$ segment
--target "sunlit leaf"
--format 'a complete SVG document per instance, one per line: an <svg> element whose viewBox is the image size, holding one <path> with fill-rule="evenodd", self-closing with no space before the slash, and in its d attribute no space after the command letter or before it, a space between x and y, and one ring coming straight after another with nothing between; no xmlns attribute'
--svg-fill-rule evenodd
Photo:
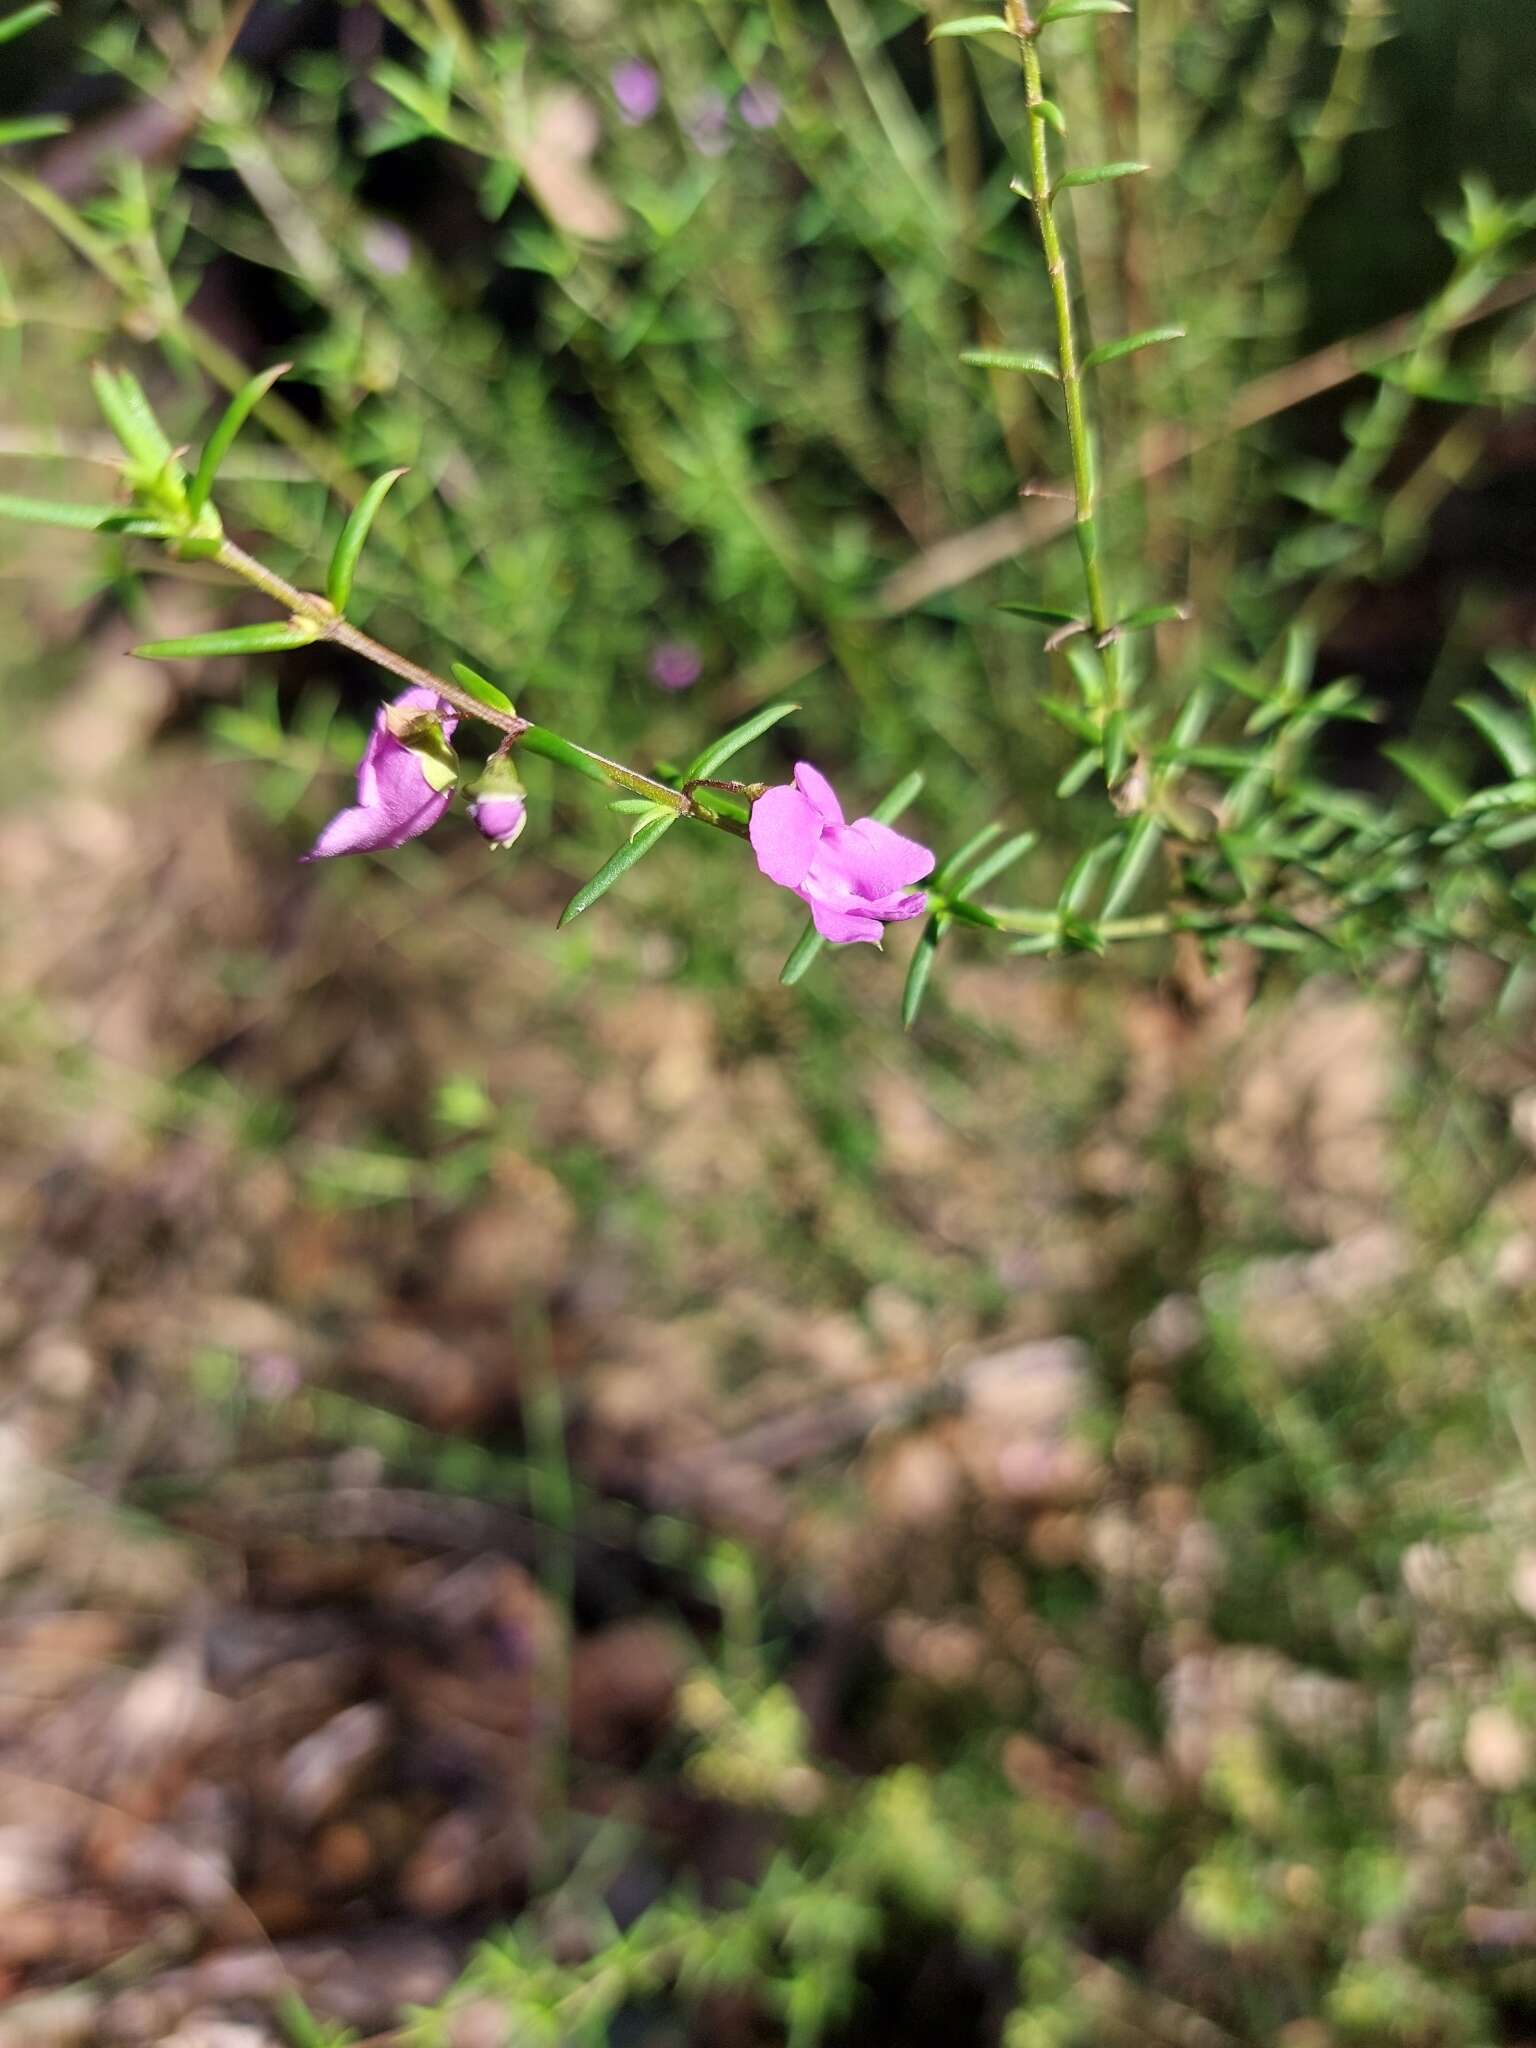
<svg viewBox="0 0 1536 2048"><path fill-rule="evenodd" d="M386 495L396 482L408 472L403 468L395 468L374 479L358 504L348 517L338 538L328 570L326 591L328 599L338 613L344 613L350 599L355 571L373 523Z"/></svg>
<svg viewBox="0 0 1536 2048"><path fill-rule="evenodd" d="M685 780L695 780L711 776L730 759L782 720L800 708L797 703L780 703L763 708L741 724L706 747L698 756L689 769Z"/></svg>
<svg viewBox="0 0 1536 2048"><path fill-rule="evenodd" d="M289 620L255 624L140 645L132 650L138 657L164 660L278 652L309 645L320 636L320 628L314 622Z"/></svg>
<svg viewBox="0 0 1536 2048"><path fill-rule="evenodd" d="M5 44L59 13L58 0L36 0L36 4L28 5L0 18L0 44Z"/></svg>
<svg viewBox="0 0 1536 2048"><path fill-rule="evenodd" d="M453 676L465 690L492 709L510 715L516 716L514 703L501 689L467 665L459 662L452 662L450 668Z"/></svg>
<svg viewBox="0 0 1536 2048"><path fill-rule="evenodd" d="M0 493L0 517L32 524L41 524L85 530L97 530L121 511L121 507L70 504Z"/></svg>
<svg viewBox="0 0 1536 2048"><path fill-rule="evenodd" d="M904 986L902 1002L903 1029L911 1030L917 1018L932 975L942 931L942 919L935 915L928 918L912 956Z"/></svg>
<svg viewBox="0 0 1536 2048"><path fill-rule="evenodd" d="M1062 20L1091 15L1126 15L1132 11L1126 0L1052 0L1039 17L1039 27L1044 28Z"/></svg>
<svg viewBox="0 0 1536 2048"><path fill-rule="evenodd" d="M1092 369L1152 346L1184 339L1187 331L1181 326L1166 326L1148 330L1099 345L1088 352L1084 359L1083 368Z"/></svg>
<svg viewBox="0 0 1536 2048"><path fill-rule="evenodd" d="M1122 853L1110 879L1100 913L1103 919L1108 920L1118 915L1134 897L1144 878L1165 834L1164 822L1145 812L1133 824Z"/></svg>
<svg viewBox="0 0 1536 2048"><path fill-rule="evenodd" d="M993 349L975 349L962 352L958 360L965 366L987 368L1029 374L1059 380L1059 369L1056 363L1044 354Z"/></svg>
<svg viewBox="0 0 1536 2048"><path fill-rule="evenodd" d="M208 502L219 466L253 409L276 381L294 366L290 363L281 363L252 377L233 397L207 439L188 491L188 504L194 518Z"/></svg>
<svg viewBox="0 0 1536 2048"><path fill-rule="evenodd" d="M1134 161L1106 163L1067 171L1055 180L1055 190L1080 188L1146 173L1151 169L1148 164Z"/></svg>
<svg viewBox="0 0 1536 2048"><path fill-rule="evenodd" d="M71 123L62 116L44 115L0 121L0 146L19 145L60 135L69 132Z"/></svg>
<svg viewBox="0 0 1536 2048"><path fill-rule="evenodd" d="M1467 793L1454 776L1439 762L1421 750L1405 742L1390 742L1381 749L1382 753L1447 817L1454 817L1466 803Z"/></svg>
<svg viewBox="0 0 1536 2048"><path fill-rule="evenodd" d="M958 18L935 25L929 32L929 41L945 38L971 38L992 34L1013 35L1008 23L997 15L976 15Z"/></svg>
<svg viewBox="0 0 1536 2048"><path fill-rule="evenodd" d="M604 863L603 867L584 884L568 902L558 922L562 926L568 924L593 904L623 877L634 864L652 850L660 840L679 820L676 812L645 825Z"/></svg>

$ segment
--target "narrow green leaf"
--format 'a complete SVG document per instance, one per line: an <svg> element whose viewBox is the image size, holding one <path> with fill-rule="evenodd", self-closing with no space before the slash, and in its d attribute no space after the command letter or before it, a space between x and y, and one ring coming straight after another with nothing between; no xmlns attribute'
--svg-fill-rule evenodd
<svg viewBox="0 0 1536 2048"><path fill-rule="evenodd" d="M1075 738L1088 745L1096 745L1099 737L1098 725L1075 705L1053 696L1042 695L1037 701L1041 709Z"/></svg>
<svg viewBox="0 0 1536 2048"><path fill-rule="evenodd" d="M140 645L131 651L140 658L165 660L279 652L309 645L320 636L320 629L315 623L289 620L255 624Z"/></svg>
<svg viewBox="0 0 1536 2048"><path fill-rule="evenodd" d="M607 807L615 813L638 815L648 815L658 811L658 806L654 800L638 797L629 797L612 800Z"/></svg>
<svg viewBox="0 0 1536 2048"><path fill-rule="evenodd" d="M780 980L784 986L794 986L803 976L827 943L809 922L781 969ZM912 771L900 781L876 807L871 815L880 822L892 825L918 796L925 784L921 772Z"/></svg>
<svg viewBox="0 0 1536 2048"><path fill-rule="evenodd" d="M1006 601L995 604L991 609L1023 617L1042 624L1055 625L1079 623L1078 615L1070 611L1048 606L1029 603Z"/></svg>
<svg viewBox="0 0 1536 2048"><path fill-rule="evenodd" d="M1116 623L1115 630L1122 633L1143 630L1162 623L1187 620L1189 613L1187 607L1172 602L1141 607Z"/></svg>
<svg viewBox="0 0 1536 2048"><path fill-rule="evenodd" d="M1528 776L1536 772L1536 744L1527 726L1506 710L1482 697L1461 697L1456 700L1457 707L1474 726L1498 755L1507 771L1514 776Z"/></svg>
<svg viewBox="0 0 1536 2048"><path fill-rule="evenodd" d="M0 18L0 45L12 40L60 12L55 0L36 0L36 4L29 5Z"/></svg>
<svg viewBox="0 0 1536 2048"><path fill-rule="evenodd" d="M1313 935L1287 927L1269 924L1238 927L1233 935L1262 950L1293 953L1304 952L1313 941Z"/></svg>
<svg viewBox="0 0 1536 2048"><path fill-rule="evenodd" d="M1214 709L1214 693L1208 682L1197 683L1181 709L1170 736L1170 748L1176 750L1195 744L1199 739Z"/></svg>
<svg viewBox="0 0 1536 2048"><path fill-rule="evenodd" d="M1467 792L1444 766L1422 751L1404 742L1391 742L1382 747L1381 752L1447 817L1455 817L1467 801Z"/></svg>
<svg viewBox="0 0 1536 2048"><path fill-rule="evenodd" d="M916 1022L932 973L942 932L942 920L937 914L928 918L912 956L905 982L902 1003L903 1029L910 1031Z"/></svg>
<svg viewBox="0 0 1536 2048"><path fill-rule="evenodd" d="M1012 32L1004 19L994 15L976 15L958 18L935 25L929 32L928 41L946 38L972 38L993 33L1011 36Z"/></svg>
<svg viewBox="0 0 1536 2048"><path fill-rule="evenodd" d="M86 530L96 530L119 513L120 507L83 505L40 500L0 492L0 517L32 524L42 524Z"/></svg>
<svg viewBox="0 0 1536 2048"><path fill-rule="evenodd" d="M644 826L609 858L600 869L568 902L558 922L562 927L572 921L600 898L640 859L649 853L679 819L675 813Z"/></svg>
<svg viewBox="0 0 1536 2048"><path fill-rule="evenodd" d="M957 884L968 866L1003 829L997 823L988 823L982 827L941 863L933 875L930 886L943 891L953 882Z"/></svg>
<svg viewBox="0 0 1536 2048"><path fill-rule="evenodd" d="M1059 933L1052 931L1033 935L1020 939L1008 949L1015 955L1036 956L1047 954L1056 950L1060 942Z"/></svg>
<svg viewBox="0 0 1536 2048"><path fill-rule="evenodd" d="M1025 831L1011 837L992 851L977 866L964 885L972 891L984 888L1031 850L1038 842L1038 834L1032 831Z"/></svg>
<svg viewBox="0 0 1536 2048"><path fill-rule="evenodd" d="M92 368L91 381L101 411L126 452L146 480L174 466L173 451L138 380L127 371L117 371L102 363Z"/></svg>
<svg viewBox="0 0 1536 2048"><path fill-rule="evenodd" d="M1051 4L1045 8L1039 18L1039 27L1043 29L1059 21L1088 15L1125 15L1132 11L1126 0L1051 0Z"/></svg>
<svg viewBox="0 0 1536 2048"><path fill-rule="evenodd" d="M695 780L714 775L717 769L779 722L800 708L798 704L785 702L765 707L704 749L690 767L684 780Z"/></svg>
<svg viewBox="0 0 1536 2048"><path fill-rule="evenodd" d="M1064 918L1080 910L1099 872L1119 852L1125 841L1124 833L1115 832L1104 840L1084 851L1070 870L1062 889L1058 907Z"/></svg>
<svg viewBox="0 0 1536 2048"><path fill-rule="evenodd" d="M1059 368L1053 361L1043 354L990 349L975 349L962 352L958 360L966 366L995 369L1040 376L1059 381Z"/></svg>
<svg viewBox="0 0 1536 2048"><path fill-rule="evenodd" d="M871 815L878 822L892 824L920 795L924 785L924 777L919 771L912 771L899 782L875 808Z"/></svg>
<svg viewBox="0 0 1536 2048"><path fill-rule="evenodd" d="M1057 783L1054 794L1059 798L1067 798L1075 794L1100 766L1101 754L1096 745L1080 755Z"/></svg>
<svg viewBox="0 0 1536 2048"><path fill-rule="evenodd" d="M374 479L358 504L348 517L338 538L327 574L327 597L338 613L344 613L351 594L356 568L373 523L387 493L406 472L405 468L395 468Z"/></svg>
<svg viewBox="0 0 1536 2048"><path fill-rule="evenodd" d="M1186 330L1180 326L1167 326L1149 330L1100 345L1090 350L1084 359L1083 368L1091 369L1121 358L1151 346L1185 339Z"/></svg>
<svg viewBox="0 0 1536 2048"><path fill-rule="evenodd" d="M1085 187L1146 173L1152 168L1144 162L1125 161L1108 163L1067 171L1055 180L1054 191Z"/></svg>
<svg viewBox="0 0 1536 2048"><path fill-rule="evenodd" d="M1061 108L1055 102L1048 99L1042 99L1031 104L1029 112L1043 120L1059 134L1065 136L1067 132L1066 118Z"/></svg>
<svg viewBox="0 0 1536 2048"><path fill-rule="evenodd" d="M1134 897L1161 843L1165 830L1164 822L1144 812L1132 825L1124 850L1111 876L1100 914L1105 921L1117 916Z"/></svg>
<svg viewBox="0 0 1536 2048"><path fill-rule="evenodd" d="M1104 721L1102 745L1105 779L1110 788L1117 785L1125 772L1129 757L1129 734L1125 713L1117 708Z"/></svg>
<svg viewBox="0 0 1536 2048"><path fill-rule="evenodd" d="M71 124L68 119L60 116L45 115L0 121L0 146L17 145L52 137L69 132Z"/></svg>
<svg viewBox="0 0 1536 2048"><path fill-rule="evenodd" d="M490 708L509 715L516 716L515 707L511 699L493 683L465 664L453 661L450 665L451 674L468 692Z"/></svg>
<svg viewBox="0 0 1536 2048"><path fill-rule="evenodd" d="M231 400L206 441L188 492L189 508L195 518L208 502L218 469L251 412L275 382L294 366L290 363L281 363L252 377Z"/></svg>

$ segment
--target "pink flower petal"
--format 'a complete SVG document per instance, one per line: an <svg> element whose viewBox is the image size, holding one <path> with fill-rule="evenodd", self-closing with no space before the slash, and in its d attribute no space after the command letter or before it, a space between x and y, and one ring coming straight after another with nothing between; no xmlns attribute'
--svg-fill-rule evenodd
<svg viewBox="0 0 1536 2048"><path fill-rule="evenodd" d="M828 780L811 763L801 762L796 764L794 773L796 786L827 824L841 826L845 823L844 812Z"/></svg>
<svg viewBox="0 0 1536 2048"><path fill-rule="evenodd" d="M874 917L817 899L804 891L798 892L811 910L812 919L817 932L830 943L839 944L862 942L880 943L883 933L883 925Z"/></svg>
<svg viewBox="0 0 1536 2048"><path fill-rule="evenodd" d="M894 888L912 884L928 876L934 868L935 856L930 849L872 818L857 819L849 830L869 847L869 863L865 870L865 888L872 894L885 894Z"/></svg>
<svg viewBox="0 0 1536 2048"><path fill-rule="evenodd" d="M781 784L769 789L753 803L749 826L750 839L762 874L782 886L797 889L804 879L815 854L824 827L816 809L796 787Z"/></svg>

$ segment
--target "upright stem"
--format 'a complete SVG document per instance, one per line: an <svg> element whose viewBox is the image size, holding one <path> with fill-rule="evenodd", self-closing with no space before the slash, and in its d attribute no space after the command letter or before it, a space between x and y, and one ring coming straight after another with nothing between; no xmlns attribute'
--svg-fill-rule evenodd
<svg viewBox="0 0 1536 2048"><path fill-rule="evenodd" d="M1058 358L1071 456L1075 502L1075 530L1082 563L1090 622L1102 648L1106 682L1106 711L1120 709L1119 652L1110 635L1114 622L1099 558L1096 519L1096 483L1065 252L1055 217L1041 64L1036 39L1039 32L1023 0L1008 0L1010 25L1019 41L1028 108L1031 201L1041 238L1056 321Z"/></svg>

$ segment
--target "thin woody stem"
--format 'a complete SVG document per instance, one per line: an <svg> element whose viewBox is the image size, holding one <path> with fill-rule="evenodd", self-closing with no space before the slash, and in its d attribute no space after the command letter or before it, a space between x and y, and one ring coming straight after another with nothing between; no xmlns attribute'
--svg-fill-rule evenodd
<svg viewBox="0 0 1536 2048"><path fill-rule="evenodd" d="M465 715L489 725L504 736L498 753L515 744L591 779L616 786L677 811L678 815L740 837L745 830L740 822L694 802L691 789L680 790L612 760L514 714L487 705L458 684L400 654L349 623L326 599L292 584L233 542L223 539L214 558L224 568L261 591L293 616L316 626L318 634L414 686L433 691Z"/></svg>
<svg viewBox="0 0 1536 2048"><path fill-rule="evenodd" d="M1076 532L1091 623L1103 654L1108 712L1120 707L1119 654L1110 634L1114 624L1099 557L1096 518L1097 494L1066 256L1055 217L1042 72L1037 44L1038 28L1022 0L1009 0L1009 22L1019 42L1028 110L1030 169L1030 198L1040 234L1056 321L1058 360L1072 464Z"/></svg>

